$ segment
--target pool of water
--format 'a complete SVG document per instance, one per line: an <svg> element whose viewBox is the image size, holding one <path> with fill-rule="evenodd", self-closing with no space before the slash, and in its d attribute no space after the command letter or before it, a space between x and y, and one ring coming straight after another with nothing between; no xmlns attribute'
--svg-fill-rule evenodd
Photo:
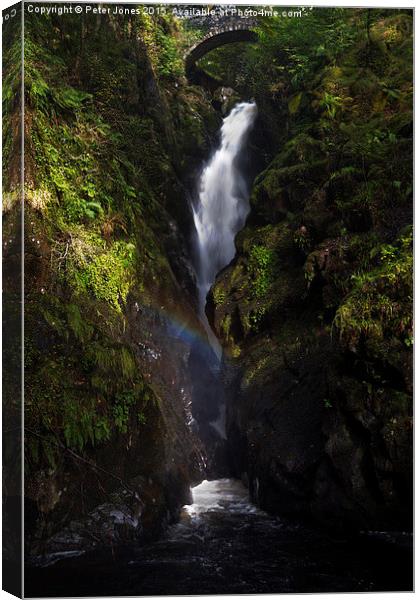
<svg viewBox="0 0 420 600"><path fill-rule="evenodd" d="M382 591L403 591L412 589L412 551L411 536L406 536L378 533L352 539L333 539L324 532L282 518L270 516L249 502L247 491L239 481L228 479L205 481L193 490L193 504L184 507L179 523L171 527L161 540L141 546L121 549L117 552L101 553L66 559L46 568L29 570L25 596L51 596L162 595L211 594Z"/></svg>

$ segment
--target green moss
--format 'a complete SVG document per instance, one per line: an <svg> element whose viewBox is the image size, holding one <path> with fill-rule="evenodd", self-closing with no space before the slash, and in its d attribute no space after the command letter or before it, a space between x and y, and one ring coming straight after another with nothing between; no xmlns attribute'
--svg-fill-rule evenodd
<svg viewBox="0 0 420 600"><path fill-rule="evenodd" d="M351 276L351 284L352 288L337 311L334 322L342 337L350 344L354 345L364 336L380 340L387 336L393 336L409 347L412 345L412 270L413 266L412 245L412 230L402 235L394 245L384 244L377 247L371 252L372 258L376 258L377 266L371 270L358 273Z"/></svg>
<svg viewBox="0 0 420 600"><path fill-rule="evenodd" d="M263 304L257 304L253 306L253 307L248 317L251 326L251 330L256 332L259 331L262 322L264 317L268 311L268 306Z"/></svg>
<svg viewBox="0 0 420 600"><path fill-rule="evenodd" d="M79 306L75 304L71 303L66 306L67 320L69 326L73 334L77 340L83 343L87 343L92 337L94 328L93 328L92 324L84 320L81 314Z"/></svg>
<svg viewBox="0 0 420 600"><path fill-rule="evenodd" d="M214 301L216 305L216 306L220 305L224 303L226 299L226 292L221 285L217 285L212 289L212 293Z"/></svg>
<svg viewBox="0 0 420 600"><path fill-rule="evenodd" d="M251 278L251 283L252 295L257 299L265 297L275 279L275 276L277 264L277 259L275 251L262 245L255 245L250 249L248 267Z"/></svg>
<svg viewBox="0 0 420 600"><path fill-rule="evenodd" d="M231 324L231 316L230 314L226 314L223 319L221 323L220 328L225 338L225 339L229 339L230 328Z"/></svg>
<svg viewBox="0 0 420 600"><path fill-rule="evenodd" d="M90 236L85 242L74 249L69 260L66 277L75 290L76 294L92 294L96 299L106 302L117 311L121 312L132 283L136 249L134 243L116 242L109 248L101 248L96 237Z"/></svg>

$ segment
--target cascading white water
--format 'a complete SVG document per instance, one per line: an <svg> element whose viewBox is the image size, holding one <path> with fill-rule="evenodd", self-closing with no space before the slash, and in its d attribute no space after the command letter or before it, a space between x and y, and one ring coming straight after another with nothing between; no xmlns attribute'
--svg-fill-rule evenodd
<svg viewBox="0 0 420 600"><path fill-rule="evenodd" d="M249 132L255 120L257 112L256 104L252 102L243 102L236 105L223 122L221 130L221 141L219 147L201 174L198 205L194 209L194 218L199 256L198 280L200 309L206 323L204 312L207 294L215 279L218 272L232 260L235 254L234 237L244 225L249 210L248 191L246 182L236 164Z"/></svg>
<svg viewBox="0 0 420 600"><path fill-rule="evenodd" d="M257 114L256 104L252 102L243 102L236 105L224 120L221 130L221 139L219 147L201 173L199 191L199 200L193 211L199 260L198 269L199 304L201 318L206 329L209 341L219 361L221 356L221 347L208 322L205 313L206 297L219 271L229 264L235 254L234 237L244 225L249 211L248 187L237 163ZM225 429L225 406L221 401L218 419L210 423L222 438L226 438Z"/></svg>

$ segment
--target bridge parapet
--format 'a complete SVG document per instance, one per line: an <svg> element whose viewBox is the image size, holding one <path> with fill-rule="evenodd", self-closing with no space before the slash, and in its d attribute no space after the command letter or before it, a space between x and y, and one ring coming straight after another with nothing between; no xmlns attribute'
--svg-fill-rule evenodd
<svg viewBox="0 0 420 600"><path fill-rule="evenodd" d="M257 19L247 18L225 18L218 21L217 25L212 26L204 36L196 43L187 50L184 55L184 59L188 64L200 58L211 49L215 47L236 41L253 41L257 38L253 30L258 24ZM245 32L250 35L239 35L235 41L235 32ZM222 43L209 44L208 42L213 38L217 39ZM199 47L203 49L203 53L198 51ZM223 34L234 34L228 37Z"/></svg>
<svg viewBox="0 0 420 600"><path fill-rule="evenodd" d="M200 40L187 50L184 55L186 76L191 82L203 85L209 88L216 88L220 83L197 67L197 62L209 52L223 45L239 42L255 42L258 38L257 34L254 30L258 23L258 18L234 14L225 14L223 16L200 18L196 21L198 25L197 29L205 29L206 33L202 36Z"/></svg>
<svg viewBox="0 0 420 600"><path fill-rule="evenodd" d="M199 41L188 49L183 57L185 58L195 50L199 46L207 40L218 35L232 31L251 31L256 27L258 23L256 19L228 19L230 20L225 20L221 23L212 27Z"/></svg>

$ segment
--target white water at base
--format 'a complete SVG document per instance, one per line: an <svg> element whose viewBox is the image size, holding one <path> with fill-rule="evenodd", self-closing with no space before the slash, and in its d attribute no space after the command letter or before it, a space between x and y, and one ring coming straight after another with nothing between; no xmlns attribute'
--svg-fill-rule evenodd
<svg viewBox="0 0 420 600"><path fill-rule="evenodd" d="M204 480L202 483L192 489L193 504L184 506L185 511L191 520L199 519L203 515L212 512L224 513L222 512L241 514L266 514L250 502L248 491L242 483L238 480L225 478L211 481Z"/></svg>
<svg viewBox="0 0 420 600"><path fill-rule="evenodd" d="M257 110L255 103L243 102L236 105L223 121L220 146L201 173L198 204L193 210L199 256L198 280L199 288L199 305L203 321L207 324L205 313L206 296L218 273L231 262L235 254L234 239L239 230L243 228L250 209L246 182L236 165L239 156L245 145L248 134L256 118Z"/></svg>

